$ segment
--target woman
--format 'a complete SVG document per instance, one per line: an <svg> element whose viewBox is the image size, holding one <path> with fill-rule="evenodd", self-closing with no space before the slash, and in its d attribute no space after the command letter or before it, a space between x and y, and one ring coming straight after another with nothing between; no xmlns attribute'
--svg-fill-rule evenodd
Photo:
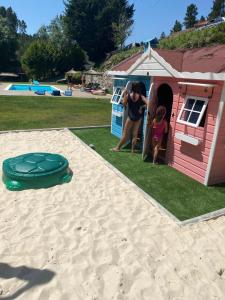
<svg viewBox="0 0 225 300"><path fill-rule="evenodd" d="M133 154L137 142L138 132L144 115L144 111L147 105L147 101L146 97L142 94L142 86L138 82L132 84L131 92L129 95L127 91L125 91L124 96L123 102L124 108L128 107L128 115L124 128L122 137L118 145L114 148L112 150L117 152L120 151L121 147L125 144L130 136L130 133L132 133L132 146L131 151Z"/></svg>

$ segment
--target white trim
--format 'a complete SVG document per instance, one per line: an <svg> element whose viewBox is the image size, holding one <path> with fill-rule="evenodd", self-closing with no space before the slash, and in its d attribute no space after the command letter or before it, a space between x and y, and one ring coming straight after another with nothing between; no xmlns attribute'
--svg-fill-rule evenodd
<svg viewBox="0 0 225 300"><path fill-rule="evenodd" d="M179 78L181 77L182 78L181 72L180 72L176 70L165 60L155 51L152 48L151 50L151 54L162 66L163 67L174 77Z"/></svg>
<svg viewBox="0 0 225 300"><path fill-rule="evenodd" d="M175 138L185 142L191 144L195 146L197 146L202 142L201 140L189 135L185 134L181 132L176 132L175 134Z"/></svg>
<svg viewBox="0 0 225 300"><path fill-rule="evenodd" d="M59 89L59 88L56 87L51 85L51 87L52 87L57 90L61 92L62 93L64 93L64 91ZM41 86L43 86L42 84Z"/></svg>
<svg viewBox="0 0 225 300"><path fill-rule="evenodd" d="M131 86L131 81L129 81L127 82L125 87L123 86L116 86L113 88L114 90L111 100L111 104L118 104L116 105L120 104L124 96L124 93L126 90L129 91ZM117 102L113 101L114 97L115 96L120 96L119 100ZM121 94L119 95L120 94L115 94L116 89L117 89L120 88L121 90Z"/></svg>
<svg viewBox="0 0 225 300"><path fill-rule="evenodd" d="M158 53L151 48L146 52L144 53L143 54L127 71L128 75L151 76L155 76L170 77L170 76L179 78L180 77L180 72L176 71L175 69L171 67L171 65L164 60ZM163 69L164 70L150 70L152 69L141 71L136 68L142 63L143 63L146 58L148 58L149 56L150 60L152 56L157 62ZM170 74L165 73L165 71L169 73Z"/></svg>
<svg viewBox="0 0 225 300"><path fill-rule="evenodd" d="M199 125L201 121L205 111L208 104L208 99L206 98L201 97L193 96L186 95L184 102L178 116L177 121L178 123L187 125L195 128L199 127ZM192 109L185 109L185 106L188 100L189 99L200 100L205 102L201 111L199 112ZM183 121L181 118L182 114L184 110L190 111L193 112L199 113L199 116L197 122L195 124L187 121Z"/></svg>
<svg viewBox="0 0 225 300"><path fill-rule="evenodd" d="M121 100L122 100L123 92L123 87L121 86L114 86L113 89L113 94L111 98L111 104L118 104L116 105L120 104ZM121 94L116 93L119 88L121 90ZM118 101L115 101L114 99L116 95L117 99L119 97Z"/></svg>
<svg viewBox="0 0 225 300"><path fill-rule="evenodd" d="M126 80L128 78L126 77L112 77L113 80Z"/></svg>
<svg viewBox="0 0 225 300"><path fill-rule="evenodd" d="M128 75L126 71L109 71L105 73L107 74L105 75L114 76L124 76Z"/></svg>
<svg viewBox="0 0 225 300"><path fill-rule="evenodd" d="M185 82L178 82L178 85L185 85L198 86L205 87L209 87L209 88L217 86L216 84L205 84L199 83Z"/></svg>
<svg viewBox="0 0 225 300"><path fill-rule="evenodd" d="M181 72L180 75L181 78L186 79L192 79L213 80L220 80L225 81L225 74L224 72L220 73L208 72L204 73L200 72Z"/></svg>
<svg viewBox="0 0 225 300"><path fill-rule="evenodd" d="M225 83L224 83L221 95L221 97L218 110L216 122L214 130L214 134L212 143L209 157L208 162L205 178L204 183L206 185L208 185L213 160L215 155L215 151L218 138L219 132L222 116L224 110L225 96Z"/></svg>
<svg viewBox="0 0 225 300"><path fill-rule="evenodd" d="M9 90L13 84L9 84L8 86L3 89L5 90Z"/></svg>
<svg viewBox="0 0 225 300"><path fill-rule="evenodd" d="M149 50L143 53L141 57L137 59L137 60L127 71L128 74L131 75L132 75L131 73L147 58L150 54L150 48Z"/></svg>

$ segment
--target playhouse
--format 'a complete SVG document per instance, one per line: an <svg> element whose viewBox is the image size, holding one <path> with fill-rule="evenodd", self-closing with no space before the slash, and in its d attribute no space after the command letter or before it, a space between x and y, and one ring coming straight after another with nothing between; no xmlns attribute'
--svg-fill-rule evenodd
<svg viewBox="0 0 225 300"><path fill-rule="evenodd" d="M167 109L166 119L169 124L169 134L164 138L163 145L163 149L161 156L167 164L181 172L206 185L210 185L225 182L225 110L224 106L225 98L225 45L221 45L203 48L184 50L166 50L149 48L143 53L137 54L115 66L109 74L114 76L114 93L112 99L112 134L121 137L124 122L126 118L126 115L121 104L122 91L126 85L128 89L133 80L142 82L146 85L147 96L149 96L149 103L148 112L154 111L158 105L164 105ZM146 113L143 129L144 138L143 143L143 156L148 155L150 151L151 141L149 123L148 119L150 114Z"/></svg>

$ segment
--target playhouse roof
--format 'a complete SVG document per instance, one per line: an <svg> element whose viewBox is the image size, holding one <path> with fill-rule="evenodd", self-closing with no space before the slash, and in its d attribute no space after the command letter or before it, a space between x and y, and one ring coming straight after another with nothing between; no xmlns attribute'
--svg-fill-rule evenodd
<svg viewBox="0 0 225 300"><path fill-rule="evenodd" d="M149 50L143 53L138 53L123 61L107 73L110 75L127 75L160 76L168 76L178 78L212 80L225 80L225 45L218 45L209 47L191 49L171 50L149 48Z"/></svg>
<svg viewBox="0 0 225 300"><path fill-rule="evenodd" d="M205 72L220 73L225 71L225 45L219 45L217 46L207 47L201 48L181 50L172 50L154 49L160 56L176 70L180 72L200 72L204 73Z"/></svg>
<svg viewBox="0 0 225 300"><path fill-rule="evenodd" d="M112 71L126 71L124 72L128 71L131 66L142 56L143 52L139 52L124 60L115 66L113 67Z"/></svg>

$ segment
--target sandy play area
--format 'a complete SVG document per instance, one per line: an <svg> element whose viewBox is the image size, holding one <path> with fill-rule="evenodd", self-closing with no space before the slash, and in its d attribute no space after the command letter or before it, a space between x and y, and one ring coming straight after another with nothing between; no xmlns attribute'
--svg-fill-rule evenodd
<svg viewBox="0 0 225 300"><path fill-rule="evenodd" d="M29 152L50 152L62 154L68 159L74 174L71 183L46 189L17 192L8 192L0 181L0 299L52 300L156 300L225 299L225 217L192 225L180 226L145 199L143 194L108 167L103 160L83 144L67 130L53 131L9 133L0 134L0 163L6 158Z"/></svg>

